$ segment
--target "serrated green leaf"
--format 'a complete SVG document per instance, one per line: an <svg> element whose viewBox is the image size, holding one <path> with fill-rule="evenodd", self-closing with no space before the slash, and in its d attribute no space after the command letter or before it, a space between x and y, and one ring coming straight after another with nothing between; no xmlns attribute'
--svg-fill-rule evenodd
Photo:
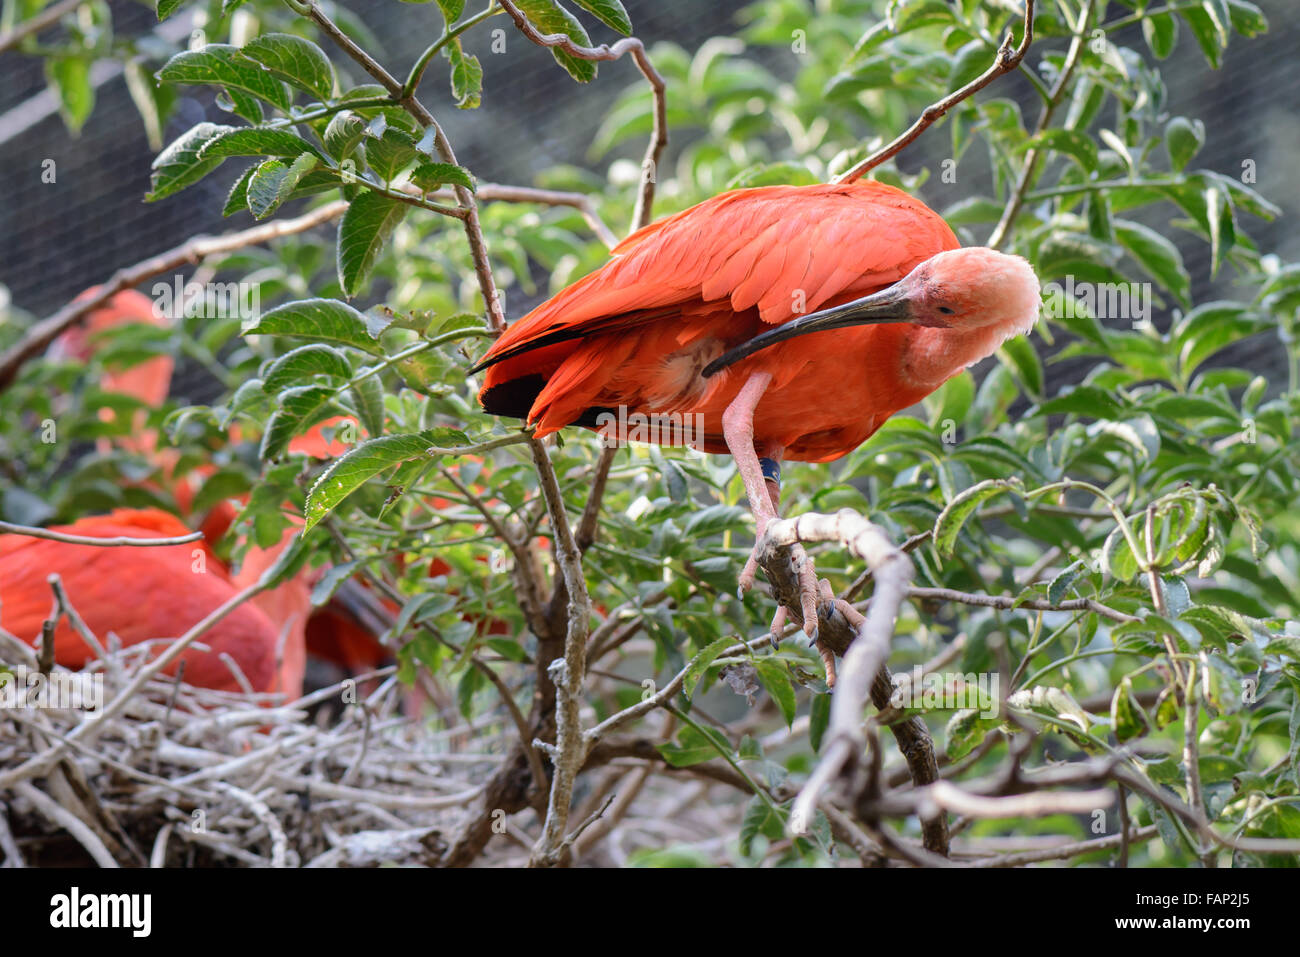
<svg viewBox="0 0 1300 957"><path fill-rule="evenodd" d="M304 153L310 153L324 159L319 150L308 141L288 130L265 128L250 127L230 129L208 140L200 150L200 159L218 157L243 156L297 157Z"/></svg>
<svg viewBox="0 0 1300 957"><path fill-rule="evenodd" d="M476 56L464 52L460 38L458 37L443 49L451 64L450 77L452 92L459 109L474 109L480 105L482 88L483 72L481 64Z"/></svg>
<svg viewBox="0 0 1300 957"><path fill-rule="evenodd" d="M736 643L735 639L730 636L725 636L712 642L690 660L686 670L683 686L683 693L689 698L693 696L695 688L710 666L725 650Z"/></svg>
<svg viewBox="0 0 1300 957"><path fill-rule="evenodd" d="M284 335L356 347L375 355L384 354L377 339L387 324L386 319L363 313L338 300L310 299L285 304L262 314L244 325L242 334Z"/></svg>
<svg viewBox="0 0 1300 957"><path fill-rule="evenodd" d="M469 171L455 164L437 162L435 163L421 163L411 174L411 182L426 192L431 192L444 185L462 186L472 191L477 187Z"/></svg>
<svg viewBox="0 0 1300 957"><path fill-rule="evenodd" d="M370 190L363 190L345 211L338 231L337 260L339 281L344 293L350 297L358 293L375 265L379 255L391 234L404 217L409 206Z"/></svg>
<svg viewBox="0 0 1300 957"><path fill-rule="evenodd" d="M394 466L429 454L430 449L436 447L453 447L469 443L467 437L458 430L439 428L418 433L383 436L363 442L334 461L319 478L308 493L304 514L306 519L304 531L308 531L328 515L348 496L367 481Z"/></svg>
<svg viewBox="0 0 1300 957"><path fill-rule="evenodd" d="M240 48L243 55L263 65L274 74L323 101L331 97L334 87L334 71L326 55L315 43L294 35L282 33L268 33L254 38Z"/></svg>
<svg viewBox="0 0 1300 957"><path fill-rule="evenodd" d="M573 0L577 5L590 13L612 29L626 36L630 36L632 32L632 24L621 0Z"/></svg>
<svg viewBox="0 0 1300 957"><path fill-rule="evenodd" d="M797 707L796 695L786 666L782 662L765 657L755 659L754 664L761 681L778 705L788 727L793 723Z"/></svg>
<svg viewBox="0 0 1300 957"><path fill-rule="evenodd" d="M287 113L290 106L290 97L283 83L260 65L241 55L239 49L227 44L209 44L198 50L181 52L172 57L158 72L159 79L167 83L191 85L214 85L230 90L239 90L258 98Z"/></svg>
<svg viewBox="0 0 1300 957"><path fill-rule="evenodd" d="M327 417L338 408L335 402L337 391L333 386L307 385L286 389L278 395L278 407L273 413L266 427L259 450L260 457L264 460L273 460L279 458L289 446L290 441Z"/></svg>
<svg viewBox="0 0 1300 957"><path fill-rule="evenodd" d="M565 34L579 46L591 47L590 38L582 24L556 0L518 0L516 5L533 25L544 35ZM551 51L556 61L578 82L589 82L597 76L597 68L594 62L577 57L555 46Z"/></svg>
<svg viewBox="0 0 1300 957"><path fill-rule="evenodd" d="M170 144L152 163L151 191L146 197L146 201L154 202L176 193L197 181L219 166L224 160L220 157L199 159L199 151L212 139L235 128L204 122L193 127Z"/></svg>
<svg viewBox="0 0 1300 957"><path fill-rule="evenodd" d="M352 376L352 367L344 355L336 349L324 343L315 343L297 347L277 359L266 372L264 379L264 389L273 394L291 386L306 384L307 380L316 375L323 375L346 380Z"/></svg>
<svg viewBox="0 0 1300 957"><path fill-rule="evenodd" d="M957 494L945 507L935 522L933 535L934 547L941 556L950 556L953 552L957 537L966 522L984 502L998 495L1009 492L1019 495L1023 493L1023 483L1019 478L986 480Z"/></svg>

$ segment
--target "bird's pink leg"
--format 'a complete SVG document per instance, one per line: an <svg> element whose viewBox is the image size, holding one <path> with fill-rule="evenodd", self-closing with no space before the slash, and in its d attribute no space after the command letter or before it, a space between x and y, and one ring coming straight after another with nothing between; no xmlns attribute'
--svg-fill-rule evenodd
<svg viewBox="0 0 1300 957"><path fill-rule="evenodd" d="M779 480L765 475L761 466L759 452L755 447L753 420L755 410L771 379L771 374L760 372L752 375L723 413L722 421L724 440L737 464L756 523L756 537L760 542L769 522L778 516ZM818 592L815 573L811 560L802 554L802 547L796 544L794 555L800 578L800 603L805 632L811 639L816 633ZM742 595L752 586L757 567L757 543L740 576L739 589ZM768 444L762 451L763 456L779 464L783 451L781 447Z"/></svg>

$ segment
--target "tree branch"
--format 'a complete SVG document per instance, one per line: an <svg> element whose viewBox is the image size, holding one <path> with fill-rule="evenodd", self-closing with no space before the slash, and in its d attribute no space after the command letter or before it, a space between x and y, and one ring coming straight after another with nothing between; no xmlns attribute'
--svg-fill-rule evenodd
<svg viewBox="0 0 1300 957"><path fill-rule="evenodd" d="M998 51L993 64L981 75L961 88L927 107L909 129L890 143L873 153L833 179L834 183L853 182L871 170L898 154L955 106L987 86L1000 76L1013 71L1019 67L1033 39L1033 23L1035 0L1025 0L1025 11L1022 38L1019 46L1012 48L1013 36L1009 30Z"/></svg>
<svg viewBox="0 0 1300 957"><path fill-rule="evenodd" d="M62 307L57 313L31 326L21 340L0 356L0 392L11 385L23 363L41 352L57 337L89 313L104 305L117 293L154 277L187 265L195 264L206 258L308 230L340 216L347 207L347 202L340 200L321 207L294 219L276 221L217 237L199 236L146 260L117 271L91 295Z"/></svg>
<svg viewBox="0 0 1300 957"><path fill-rule="evenodd" d="M598 47L582 47L565 34L541 34L511 0L497 0L514 21L517 27L530 41L541 46L561 49L578 58L591 61L613 61L629 53L652 90L654 109L652 134L643 160L641 183L632 224L632 232L649 224L652 213L658 164L668 141L666 113L666 88L663 78L656 70L648 57L643 42L635 37L623 38L611 46L606 44Z"/></svg>

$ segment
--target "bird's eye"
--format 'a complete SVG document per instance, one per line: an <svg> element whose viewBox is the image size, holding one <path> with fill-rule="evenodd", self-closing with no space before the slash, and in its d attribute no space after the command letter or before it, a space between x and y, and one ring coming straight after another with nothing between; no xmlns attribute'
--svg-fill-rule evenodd
<svg viewBox="0 0 1300 957"><path fill-rule="evenodd" d="M941 306L937 308L941 314L948 315L952 315L956 312L953 308L945 306Z"/></svg>

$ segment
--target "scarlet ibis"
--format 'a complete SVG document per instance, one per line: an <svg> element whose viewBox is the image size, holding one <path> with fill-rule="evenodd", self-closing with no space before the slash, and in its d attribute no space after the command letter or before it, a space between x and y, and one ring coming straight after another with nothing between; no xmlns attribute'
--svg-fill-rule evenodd
<svg viewBox="0 0 1300 957"><path fill-rule="evenodd" d="M994 352L1009 337L1028 332L1039 314L1039 281L1026 260L984 248L961 248L947 223L924 203L892 187L869 181L831 185L761 187L727 192L633 233L613 250L613 259L512 324L473 370L488 370L479 397L487 412L533 422L540 437L572 424L595 428L619 411L703 425L691 444L708 452L729 452L737 463L760 536L777 513L781 461L827 462L849 453L872 435L888 417L922 399L959 371ZM800 605L808 635L815 634L817 585L805 562ZM753 556L741 576L741 593L753 583Z"/></svg>
<svg viewBox="0 0 1300 957"><path fill-rule="evenodd" d="M297 697L301 692L307 654L318 650L306 647L307 622L313 611L309 590L318 573L307 568L295 578L254 597L251 601L285 634L280 647L281 665L278 689ZM154 309L153 300L133 289L117 292L104 306L91 312L80 325L65 332L52 347L53 356L88 361L94 349L89 336L132 321L164 326L167 319ZM173 474L178 455L174 449L159 449L156 432L143 428L143 413L136 415L131 433L98 443L99 452L106 454L113 447L142 454L159 468L183 515L188 515L198 485L216 469L201 465L188 475ZM102 389L131 395L150 407L159 407L168 396L174 364L170 356L158 356L125 370L107 370L100 379ZM212 555L213 567L237 589L253 583L270 566L298 532L296 528L287 530L283 541L269 549L251 548L238 571L232 574ZM321 458L342 455L349 447L338 440L327 441L322 430L339 424L341 417L330 418L290 443L290 450ZM193 516L209 545L219 540L228 530L239 510L229 501L223 499L202 516ZM312 630L323 655L330 658L334 646L327 628L337 615ZM108 596L112 589L105 588L86 597L69 591L74 605ZM48 606L49 590L42 578L33 597L37 606ZM354 643L361 641L361 630L355 627L349 637ZM376 661L384 650L372 636ZM238 426L231 426L231 439L239 442ZM164 609L169 603L160 596L153 601ZM128 576L119 583L128 590L133 586ZM94 286L81 294L79 301L95 293ZM101 417L111 421L112 410L101 410ZM171 627L179 634L186 629L173 622ZM101 517L87 520L93 529ZM95 609L89 607L86 614L96 618Z"/></svg>
<svg viewBox="0 0 1300 957"><path fill-rule="evenodd" d="M146 323L159 326L167 324L165 318L155 311L153 301L136 290L122 290L115 294L104 306L89 313L80 325L64 332L51 347L53 357L87 362L93 350L89 339L94 334L127 323ZM123 370L107 370L102 376L99 384L105 391L125 393L134 397L150 408L160 407L168 396L174 363L170 356L160 355ZM100 452L106 454L113 444L127 451L148 455L155 453L157 445L157 433L143 428L144 415L143 410L134 416L131 434L111 440L103 439L97 444ZM100 409L100 419L111 422L115 416L111 409ZM78 301L86 299L97 291L98 287L92 287L78 296Z"/></svg>
<svg viewBox="0 0 1300 957"><path fill-rule="evenodd" d="M46 580L51 573L59 573L71 602L92 633L105 643L111 631L125 647L154 639L176 639L239 591L218 561L194 553L203 547L195 543L152 547L110 547L79 545L13 534L0 536L0 627L35 646L52 606L52 594ZM301 666L283 668L281 631L261 609L247 603L237 607L198 640L210 651L188 650L168 671L172 674L185 661L184 680L193 685L232 691L242 690L238 680L220 656L229 654L256 692L281 691L295 698L301 694ZM187 534L190 530L176 517L156 509L118 509L108 515L84 518L54 530L89 537L168 538ZM63 619L54 634L56 662L68 668L82 668L95 656L92 647Z"/></svg>

